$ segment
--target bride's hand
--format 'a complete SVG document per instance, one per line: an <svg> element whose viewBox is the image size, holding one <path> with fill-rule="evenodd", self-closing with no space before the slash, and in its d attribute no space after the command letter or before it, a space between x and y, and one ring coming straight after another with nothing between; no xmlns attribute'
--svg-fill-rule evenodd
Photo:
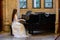
<svg viewBox="0 0 60 40"><path fill-rule="evenodd" d="M23 23L25 23L27 21L23 19L19 19L21 20L18 22Z"/></svg>
<svg viewBox="0 0 60 40"><path fill-rule="evenodd" d="M20 19L20 21L27 21L24 19Z"/></svg>

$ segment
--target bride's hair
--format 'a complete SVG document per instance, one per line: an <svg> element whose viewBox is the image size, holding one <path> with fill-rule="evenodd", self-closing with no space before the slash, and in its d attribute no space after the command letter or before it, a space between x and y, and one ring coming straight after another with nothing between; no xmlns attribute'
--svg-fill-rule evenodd
<svg viewBox="0 0 60 40"><path fill-rule="evenodd" d="M17 13L17 9L13 9L12 18L12 22L13 22L15 14Z"/></svg>

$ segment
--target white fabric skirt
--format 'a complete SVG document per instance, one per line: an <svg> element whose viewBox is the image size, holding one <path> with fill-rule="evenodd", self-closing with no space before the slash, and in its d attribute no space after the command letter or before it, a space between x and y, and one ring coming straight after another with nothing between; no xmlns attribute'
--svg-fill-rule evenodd
<svg viewBox="0 0 60 40"><path fill-rule="evenodd" d="M12 24L12 32L15 38L16 37L27 37L26 32L24 25L18 22L15 22L15 20Z"/></svg>

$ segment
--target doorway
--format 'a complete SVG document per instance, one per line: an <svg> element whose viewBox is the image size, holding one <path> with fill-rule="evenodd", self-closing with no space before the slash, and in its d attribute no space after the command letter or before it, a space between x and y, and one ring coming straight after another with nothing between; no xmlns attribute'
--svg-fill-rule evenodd
<svg viewBox="0 0 60 40"><path fill-rule="evenodd" d="M3 7L2 0L0 0L0 33L2 31L3 23Z"/></svg>

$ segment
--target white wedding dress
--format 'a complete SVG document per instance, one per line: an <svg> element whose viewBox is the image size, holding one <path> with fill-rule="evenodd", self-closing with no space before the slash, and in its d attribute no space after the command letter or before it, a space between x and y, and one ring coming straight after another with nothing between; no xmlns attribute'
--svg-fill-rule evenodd
<svg viewBox="0 0 60 40"><path fill-rule="evenodd" d="M12 32L15 38L16 37L18 38L23 37L29 37L26 35L26 31L23 24L19 22L18 22L14 19L13 23L12 24Z"/></svg>

